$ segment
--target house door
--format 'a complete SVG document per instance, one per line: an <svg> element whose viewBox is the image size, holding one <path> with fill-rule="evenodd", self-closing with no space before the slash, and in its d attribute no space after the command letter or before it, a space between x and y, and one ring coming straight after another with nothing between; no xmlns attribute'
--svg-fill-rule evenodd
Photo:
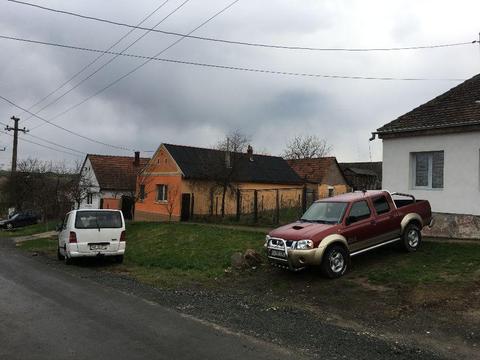
<svg viewBox="0 0 480 360"><path fill-rule="evenodd" d="M189 221L190 217L190 209L191 199L191 195L187 193L183 193L185 194L182 194L181 211L181 221Z"/></svg>

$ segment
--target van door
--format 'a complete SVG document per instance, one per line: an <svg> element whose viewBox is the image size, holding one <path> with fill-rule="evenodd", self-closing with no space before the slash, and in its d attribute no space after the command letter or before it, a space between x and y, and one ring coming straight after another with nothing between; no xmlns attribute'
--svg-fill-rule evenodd
<svg viewBox="0 0 480 360"><path fill-rule="evenodd" d="M75 231L77 239L78 251L81 253L105 253L118 251L121 234L124 229L124 221L121 211L101 210L86 210L84 211L77 211L74 224Z"/></svg>

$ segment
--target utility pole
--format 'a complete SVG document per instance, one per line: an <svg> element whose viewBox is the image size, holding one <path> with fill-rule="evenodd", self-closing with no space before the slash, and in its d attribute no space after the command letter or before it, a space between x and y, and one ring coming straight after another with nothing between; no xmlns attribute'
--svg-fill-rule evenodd
<svg viewBox="0 0 480 360"><path fill-rule="evenodd" d="M16 172L17 164L17 160L18 138L18 133L19 131L25 133L29 131L24 127L23 129L19 129L18 124L18 123L20 119L14 116L10 117L12 118L10 119L14 121L14 127L7 126L5 129L7 131L14 131L13 140L12 162L11 169L11 173Z"/></svg>

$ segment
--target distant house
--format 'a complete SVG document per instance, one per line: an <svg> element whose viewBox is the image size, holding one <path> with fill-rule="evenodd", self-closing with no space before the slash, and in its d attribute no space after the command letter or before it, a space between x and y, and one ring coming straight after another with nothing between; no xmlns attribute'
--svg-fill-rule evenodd
<svg viewBox="0 0 480 360"><path fill-rule="evenodd" d="M81 170L82 176L80 185L86 188L80 202L80 208L101 208L120 209L124 210L124 216L131 219L132 210L136 189L136 178L141 169L147 164L149 158L140 158L139 152L135 152L135 157L87 154Z"/></svg>
<svg viewBox="0 0 480 360"><path fill-rule="evenodd" d="M361 190L375 190L382 189L382 162L355 162L353 163L341 163L339 164L350 186L354 191Z"/></svg>
<svg viewBox="0 0 480 360"><path fill-rule="evenodd" d="M349 191L349 185L335 157L321 157L323 158L301 159L287 160L288 163L303 181L307 184L307 188L313 199L323 198L345 193Z"/></svg>
<svg viewBox="0 0 480 360"><path fill-rule="evenodd" d="M436 234L453 237L480 237L480 153L480 76L479 74L378 129L374 134L379 136L383 142L383 187L392 191L409 192L421 199L429 199L433 211L437 213Z"/></svg>
<svg viewBox="0 0 480 360"><path fill-rule="evenodd" d="M162 144L137 179L138 200L136 204L135 219L151 221L165 220L170 218L174 220L188 220L193 216L214 216L231 215L250 213L298 203L302 201L303 182L284 160L280 157L253 154L251 146L247 153L236 153L204 148L167 144Z"/></svg>

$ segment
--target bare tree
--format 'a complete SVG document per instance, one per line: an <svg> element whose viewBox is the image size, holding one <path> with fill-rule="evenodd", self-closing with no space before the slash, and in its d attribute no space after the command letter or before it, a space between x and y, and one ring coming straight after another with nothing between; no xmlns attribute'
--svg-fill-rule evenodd
<svg viewBox="0 0 480 360"><path fill-rule="evenodd" d="M221 140L219 140L215 146L216 149L224 151L237 152L245 152L249 143L251 142L251 137L248 135L237 129L230 132Z"/></svg>
<svg viewBox="0 0 480 360"><path fill-rule="evenodd" d="M167 198L167 202L164 205L169 215L169 220L171 223L173 213L175 209L176 200L179 193L179 191L178 186L174 185L169 185L168 188Z"/></svg>
<svg viewBox="0 0 480 360"><path fill-rule="evenodd" d="M328 143L326 139L321 139L314 135L310 135L306 136L296 136L288 142L285 151L284 149L283 157L287 159L306 159L323 157L328 155L332 151L332 147Z"/></svg>

